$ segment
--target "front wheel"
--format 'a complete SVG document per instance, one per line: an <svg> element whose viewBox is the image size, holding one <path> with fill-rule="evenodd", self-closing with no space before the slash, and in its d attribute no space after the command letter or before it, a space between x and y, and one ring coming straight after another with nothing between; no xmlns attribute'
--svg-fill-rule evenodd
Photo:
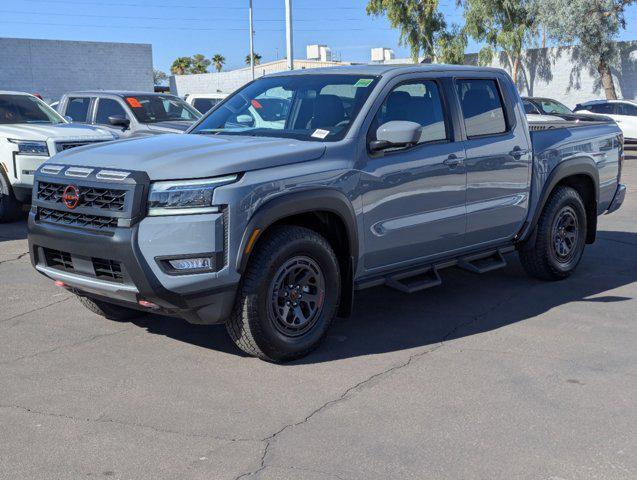
<svg viewBox="0 0 637 480"><path fill-rule="evenodd" d="M304 356L316 348L324 338L336 313L340 296L340 274L337 258L327 240L310 229L294 226L279 226L266 233L254 253L245 272L231 317L226 324L227 331L237 346L246 353L269 361L280 362L293 360Z"/></svg>
<svg viewBox="0 0 637 480"><path fill-rule="evenodd" d="M574 272L580 261L585 247L587 227L587 220L585 207L581 198L577 191L569 187L560 186L551 195L542 213L537 226L537 232L534 244L522 246L519 253L522 264L529 275L546 280L558 280L566 278Z"/></svg>

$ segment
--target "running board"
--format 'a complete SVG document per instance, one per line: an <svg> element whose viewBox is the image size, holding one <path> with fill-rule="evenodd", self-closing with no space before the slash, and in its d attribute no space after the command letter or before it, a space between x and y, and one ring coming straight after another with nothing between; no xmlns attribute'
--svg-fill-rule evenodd
<svg viewBox="0 0 637 480"><path fill-rule="evenodd" d="M480 274L486 273L506 266L507 264L501 250L497 250L487 254L479 254L460 258L457 265L458 267L473 273Z"/></svg>
<svg viewBox="0 0 637 480"><path fill-rule="evenodd" d="M431 266L417 270L407 271L389 276L385 278L385 284L389 287L405 293L413 293L433 287L441 285L442 281L436 268Z"/></svg>

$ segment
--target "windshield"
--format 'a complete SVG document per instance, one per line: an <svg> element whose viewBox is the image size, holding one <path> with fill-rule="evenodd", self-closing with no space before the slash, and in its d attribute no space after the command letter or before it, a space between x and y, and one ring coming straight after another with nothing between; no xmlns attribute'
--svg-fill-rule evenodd
<svg viewBox="0 0 637 480"><path fill-rule="evenodd" d="M28 95L22 95L0 94L0 124L58 124L65 123L65 120L45 103L35 97Z"/></svg>
<svg viewBox="0 0 637 480"><path fill-rule="evenodd" d="M568 108L564 105L556 101L547 99L542 99L537 102L540 104L543 113L550 115L553 114L572 114L573 112Z"/></svg>
<svg viewBox="0 0 637 480"><path fill-rule="evenodd" d="M333 141L342 139L375 85L378 78L365 76L327 74L308 74L306 75L273 77L260 79L248 85L229 98L206 117L190 132L197 134L224 134L292 138L302 140Z"/></svg>
<svg viewBox="0 0 637 480"><path fill-rule="evenodd" d="M199 119L201 115L198 111L179 98L166 95L136 95L125 97L125 100L135 116L140 123L154 123L170 121L188 121L192 122Z"/></svg>

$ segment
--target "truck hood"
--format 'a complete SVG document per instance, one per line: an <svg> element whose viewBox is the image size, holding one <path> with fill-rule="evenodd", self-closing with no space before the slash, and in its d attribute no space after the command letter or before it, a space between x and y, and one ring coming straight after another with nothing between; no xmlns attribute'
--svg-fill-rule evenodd
<svg viewBox="0 0 637 480"><path fill-rule="evenodd" d="M321 157L325 151L325 147L322 143L264 137L234 136L216 136L192 134L167 134L149 137L138 138L68 150L51 158L47 163L113 169L146 171L151 180L163 180L201 178L219 176L313 160Z"/></svg>
<svg viewBox="0 0 637 480"><path fill-rule="evenodd" d="M113 134L104 129L87 125L75 124L60 124L56 125L46 124L26 124L12 125L4 124L0 126L0 136L11 138L38 141L44 141L51 139L56 141L63 140L87 140L91 139L100 140L110 140L114 138Z"/></svg>

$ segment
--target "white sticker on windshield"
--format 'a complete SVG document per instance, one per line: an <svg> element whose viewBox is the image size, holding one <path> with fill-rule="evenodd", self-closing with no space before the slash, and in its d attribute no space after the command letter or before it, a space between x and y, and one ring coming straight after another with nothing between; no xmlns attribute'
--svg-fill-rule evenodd
<svg viewBox="0 0 637 480"><path fill-rule="evenodd" d="M330 132L327 130L320 129L316 129L312 134L311 137L320 139L324 139L328 136Z"/></svg>

